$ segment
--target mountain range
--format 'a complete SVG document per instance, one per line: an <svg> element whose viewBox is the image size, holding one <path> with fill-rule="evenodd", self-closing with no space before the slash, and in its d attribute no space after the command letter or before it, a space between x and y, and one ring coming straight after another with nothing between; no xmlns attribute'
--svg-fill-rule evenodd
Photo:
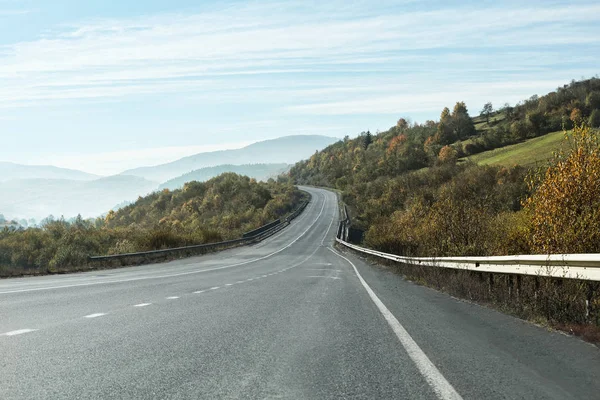
<svg viewBox="0 0 600 400"><path fill-rule="evenodd" d="M155 166L135 168L114 176L102 177L81 171L50 166L33 166L4 162L0 162L0 213L11 218L34 218L39 220L51 214L57 217L63 215L67 218L80 214L87 218L101 215L121 204L125 204L153 191L166 188L175 189L192 180L204 181L225 172L233 172L249 176L258 180L265 180L285 172L291 164L310 157L316 150L320 150L338 140L337 138L315 135L299 135L279 138L255 143L240 149L200 153L168 163Z"/></svg>
<svg viewBox="0 0 600 400"><path fill-rule="evenodd" d="M296 135L282 137L275 139L258 142L239 149L218 151L201 153L183 158L172 162L155 166L131 169L123 172L122 174L142 177L149 180L163 182L201 168L227 164L241 165L248 164L282 163L291 164L310 157L316 150L320 150L340 139L317 135Z"/></svg>
<svg viewBox="0 0 600 400"><path fill-rule="evenodd" d="M0 162L0 182L4 182L9 180L22 179L57 179L80 180L80 181L91 180L100 178L100 176L77 170L63 168L47 165L25 165L8 162Z"/></svg>

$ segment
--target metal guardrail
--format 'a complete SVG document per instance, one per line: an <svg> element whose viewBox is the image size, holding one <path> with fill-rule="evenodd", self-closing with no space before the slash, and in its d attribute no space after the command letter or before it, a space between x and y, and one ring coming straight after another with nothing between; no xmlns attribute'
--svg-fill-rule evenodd
<svg viewBox="0 0 600 400"><path fill-rule="evenodd" d="M311 200L306 200L301 203L301 204L296 210L286 217L286 221L289 223L290 222L294 219L299 216L306 207L310 201Z"/></svg>
<svg viewBox="0 0 600 400"><path fill-rule="evenodd" d="M480 272L537 276L594 281L600 281L600 254L574 254L552 255L526 255L504 256L474 257L408 257L385 253L361 247L347 242L339 238L335 238L337 242L349 248L362 253L402 263L413 265L419 265Z"/></svg>
<svg viewBox="0 0 600 400"><path fill-rule="evenodd" d="M260 227L248 232L244 233L243 232L242 238L248 238L254 236L258 234L266 231L280 224L281 224L281 219L277 219Z"/></svg>
<svg viewBox="0 0 600 400"><path fill-rule="evenodd" d="M214 250L224 249L243 245L247 245L259 242L278 232L290 224L291 220L297 217L306 207L310 200L306 200L283 221L277 220L256 229L256 230L245 233L242 238L219 242L165 249L121 254L96 256L89 256L88 261L100 261L115 260L138 257L151 256L156 256L168 254L183 253L205 250L207 251Z"/></svg>

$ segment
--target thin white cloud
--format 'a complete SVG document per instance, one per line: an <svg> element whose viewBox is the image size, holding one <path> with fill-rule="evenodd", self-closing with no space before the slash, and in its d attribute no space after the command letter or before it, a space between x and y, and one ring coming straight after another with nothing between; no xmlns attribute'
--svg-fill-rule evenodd
<svg viewBox="0 0 600 400"><path fill-rule="evenodd" d="M476 59L477 49L499 46L504 48L534 46L600 43L600 35L589 34L589 24L596 22L600 11L600 4L514 8L450 8L427 12L410 12L398 11L385 15L342 13L333 16L324 12L329 9L325 4L310 11L295 4L284 6L278 3L254 3L249 5L186 16L174 14L152 16L126 20L102 20L63 29L38 40L5 46L0 57L0 78L10 79L10 84L0 87L0 102L7 103L41 100L119 97L128 95L180 91L219 91L227 87L227 76L297 74L337 67L342 71L351 71L351 65L364 65L366 70L385 67L386 63L404 63L409 68L418 68L421 61L444 63L451 61L456 54ZM206 82L190 81L205 77L218 78L217 84L207 88ZM437 55L416 55L410 52L438 49ZM354 7L353 12L366 11L366 2ZM531 60L525 60L515 65L537 65ZM548 34L549 29L556 30L556 34ZM289 12L300 7L300 13Z"/></svg>
<svg viewBox="0 0 600 400"><path fill-rule="evenodd" d="M551 87L555 81L518 81L511 84L502 83L482 82L450 87L445 91L438 91L433 87L419 93L412 91L406 91L402 93L390 94L394 91L384 91L382 96L374 94L365 98L334 102L313 103L288 107L289 111L307 114L328 115L392 114L401 115L431 111L439 111L445 106L451 107L457 101L465 101L469 104L482 104L488 101L491 96L502 99L502 103L508 102L513 104L528 97L530 93L534 93L545 87Z"/></svg>
<svg viewBox="0 0 600 400"><path fill-rule="evenodd" d="M424 12L420 0L403 9L396 1L374 2L364 0L350 4L344 1L254 2L227 7L218 5L193 15L169 14L87 21L46 32L37 39L0 46L0 131L32 137L60 133L55 148L47 152L73 151L73 155L65 154L38 157L58 165L103 174L116 173L132 167L162 163L212 148L183 145L203 135L218 141L225 137L257 140L294 133L327 134L337 136L383 127L401 116L439 115L441 109L463 99L473 114L487 101L514 103L536 93L542 94L577 77L596 75L600 64L600 27L597 23L600 4L580 3L514 2L491 7L484 5L450 5ZM173 139L173 147L82 155L81 149L70 148L70 136L82 135L81 126L102 126L110 143L131 129L148 131L148 142L169 136L160 130L160 118L173 121L166 130L198 132L186 139L184 133ZM171 107L157 116L139 117L154 98ZM132 104L141 107L134 121L147 126L129 126L127 112ZM97 120L110 117L113 110L117 116L113 124ZM222 115L209 116L204 109L222 111ZM19 146L30 149L26 139ZM147 108L156 110L158 101ZM189 126L203 126L202 132ZM14 160L20 163L27 153Z"/></svg>
<svg viewBox="0 0 600 400"><path fill-rule="evenodd" d="M35 10L17 9L0 9L0 17L10 16L23 15L32 13Z"/></svg>

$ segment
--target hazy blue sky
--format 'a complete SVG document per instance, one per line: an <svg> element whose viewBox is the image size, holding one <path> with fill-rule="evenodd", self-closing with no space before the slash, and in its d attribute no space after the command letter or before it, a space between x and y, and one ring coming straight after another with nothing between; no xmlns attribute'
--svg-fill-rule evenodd
<svg viewBox="0 0 600 400"><path fill-rule="evenodd" d="M600 73L600 3L593 1L474 1L301 1L272 2L162 1L0 0L0 113L1 161L65 166L103 174L115 173L128 167L160 163L203 150L239 146L249 142L291 134L355 135L364 130L388 129L401 115L419 121L437 118L442 108L463 99L474 115L486 101L512 104L533 94L543 94L575 78L589 77Z"/></svg>

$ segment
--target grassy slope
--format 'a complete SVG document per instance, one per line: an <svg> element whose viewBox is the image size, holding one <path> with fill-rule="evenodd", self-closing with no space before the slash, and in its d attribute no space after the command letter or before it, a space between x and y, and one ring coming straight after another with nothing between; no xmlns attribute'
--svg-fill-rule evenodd
<svg viewBox="0 0 600 400"><path fill-rule="evenodd" d="M472 118L474 124L477 131L481 132L485 131L489 129L493 126L500 123L505 120L506 116L504 112L497 112L490 116L490 124L487 123L485 117L481 116L476 116Z"/></svg>
<svg viewBox="0 0 600 400"><path fill-rule="evenodd" d="M553 153L560 148L564 135L562 131L551 133L516 144L484 152L471 156L466 158L480 165L501 165L510 166L518 164L527 166L545 162L551 158Z"/></svg>

